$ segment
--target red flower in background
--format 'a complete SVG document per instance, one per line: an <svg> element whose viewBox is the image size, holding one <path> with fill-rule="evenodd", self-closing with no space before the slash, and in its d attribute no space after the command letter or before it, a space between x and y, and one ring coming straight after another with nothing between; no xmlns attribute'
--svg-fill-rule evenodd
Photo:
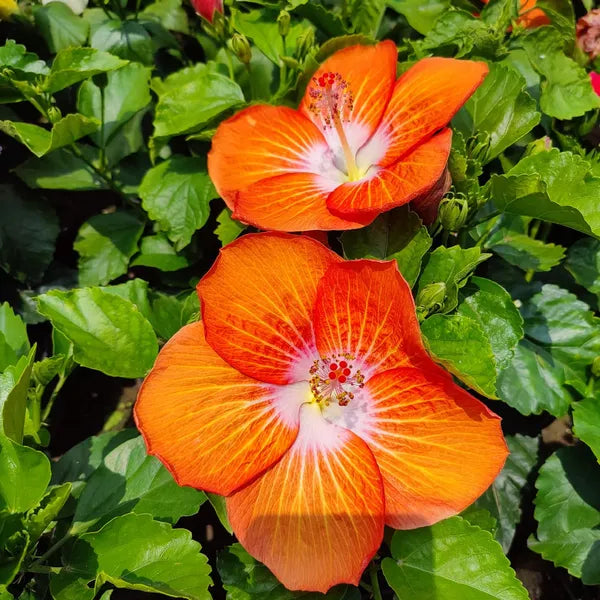
<svg viewBox="0 0 600 600"><path fill-rule="evenodd" d="M456 514L469 505L493 482L507 455L498 417L459 386L431 359L424 349L410 289L393 261L345 260L309 237L269 232L244 236L223 248L213 267L198 285L203 321L185 326L165 345L141 389L135 407L135 419L150 453L160 458L181 485L188 485L227 496L227 512L236 536L248 552L267 565L287 588L324 592L337 583L358 583L362 572L381 544L384 524L399 529L419 528Z"/></svg>
<svg viewBox="0 0 600 600"><path fill-rule="evenodd" d="M600 55L600 9L594 9L579 19L576 25L576 37L579 48L588 55L592 61Z"/></svg>
<svg viewBox="0 0 600 600"><path fill-rule="evenodd" d="M370 223L380 213L426 196L443 177L451 145L451 131L447 126L449 121L480 84L488 72L486 63L435 57L421 60L396 80L397 51L393 42L385 41L373 46L354 46L338 51L320 66L308 87L298 110L258 104L247 108L220 124L214 137L208 160L209 173L218 191L233 212L233 217L262 229L286 231L353 229Z"/></svg>
<svg viewBox="0 0 600 600"><path fill-rule="evenodd" d="M591 72L590 74L590 78L592 86L597 95L600 96L600 74L595 72Z"/></svg>
<svg viewBox="0 0 600 600"><path fill-rule="evenodd" d="M193 6L197 14L203 17L212 23L215 11L218 12L223 13L223 0L191 0Z"/></svg>

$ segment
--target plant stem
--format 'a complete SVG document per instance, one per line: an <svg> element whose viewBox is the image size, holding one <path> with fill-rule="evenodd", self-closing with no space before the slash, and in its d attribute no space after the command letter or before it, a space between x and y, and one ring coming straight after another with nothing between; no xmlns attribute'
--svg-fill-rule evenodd
<svg viewBox="0 0 600 600"><path fill-rule="evenodd" d="M43 411L41 419L42 422L46 422L52 409L55 400L67 379L67 377L63 374L61 374L57 383Z"/></svg>
<svg viewBox="0 0 600 600"><path fill-rule="evenodd" d="M106 168L106 160L105 137L105 87L101 85L100 89L101 111L100 143L100 164L102 169L105 170Z"/></svg>
<svg viewBox="0 0 600 600"><path fill-rule="evenodd" d="M36 560L29 566L27 570L34 572L37 572L32 569L36 568L41 567L42 563L44 562L53 554L59 549L68 541L72 538L71 534L67 533L64 537L61 538L55 543L40 557Z"/></svg>
<svg viewBox="0 0 600 600"><path fill-rule="evenodd" d="M232 57L229 49L227 45L227 43L225 43L223 47L224 48L227 59L227 63L229 74L230 80L235 81L234 69L233 66Z"/></svg>
<svg viewBox="0 0 600 600"><path fill-rule="evenodd" d="M376 562L372 561L369 567L369 572L372 589L372 594L373 600L382 600L382 596L379 583L378 576L378 568Z"/></svg>
<svg viewBox="0 0 600 600"><path fill-rule="evenodd" d="M26 570L29 572L34 573L47 574L58 573L61 571L61 567L39 566L32 565Z"/></svg>

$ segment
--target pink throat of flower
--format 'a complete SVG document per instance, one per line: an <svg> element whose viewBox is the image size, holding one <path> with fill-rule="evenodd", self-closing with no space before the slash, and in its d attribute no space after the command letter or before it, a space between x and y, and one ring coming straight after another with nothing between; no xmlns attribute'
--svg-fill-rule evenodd
<svg viewBox="0 0 600 600"><path fill-rule="evenodd" d="M348 405L350 401L354 399L355 393L364 386L364 377L360 370L353 363L355 357L347 353L315 360L310 369L310 387L315 401L325 407L333 402L343 406Z"/></svg>

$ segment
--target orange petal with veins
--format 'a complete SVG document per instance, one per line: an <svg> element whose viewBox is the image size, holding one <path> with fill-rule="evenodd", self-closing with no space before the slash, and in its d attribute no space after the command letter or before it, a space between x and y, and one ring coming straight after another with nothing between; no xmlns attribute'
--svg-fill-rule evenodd
<svg viewBox="0 0 600 600"><path fill-rule="evenodd" d="M303 405L300 420L300 431L294 444L278 463L254 481L227 498L227 510L230 522L237 537L249 553L265 564L288 589L326 592L332 586L342 583L357 585L363 571L381 544L383 532L384 508L381 478L376 464L366 444L351 432L324 421L317 404Z"/></svg>
<svg viewBox="0 0 600 600"><path fill-rule="evenodd" d="M310 237L269 232L245 235L224 247L211 269L198 284L207 343L229 364L243 373L258 380L278 384L284 384L305 379L316 353L312 322L312 310L317 294L317 285L329 266L342 261L340 257Z"/></svg>
<svg viewBox="0 0 600 600"><path fill-rule="evenodd" d="M163 347L152 370L140 390L134 410L136 423L145 440L149 453L158 457L168 468L178 483L221 494L228 494L247 482L279 460L295 440L298 431L300 404L306 400L305 386L298 384L284 387L264 384L243 375L224 362L205 342L203 323L197 322L184 327Z"/></svg>
<svg viewBox="0 0 600 600"><path fill-rule="evenodd" d="M365 390L370 399L368 415L363 418L360 435L369 446L375 456L384 480L386 511L386 524L396 529L409 529L429 525L458 513L468 506L489 487L503 466L508 453L500 425L500 419L480 402L454 383L449 375L430 360L419 368L398 368L378 374L366 383Z"/></svg>

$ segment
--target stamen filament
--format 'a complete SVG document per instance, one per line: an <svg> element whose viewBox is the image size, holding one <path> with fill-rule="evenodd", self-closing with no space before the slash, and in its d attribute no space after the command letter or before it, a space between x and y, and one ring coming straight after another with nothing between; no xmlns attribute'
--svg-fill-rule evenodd
<svg viewBox="0 0 600 600"><path fill-rule="evenodd" d="M349 179L353 182L361 178L356 164L355 159L346 137L340 117L336 112L332 111L333 117L333 123L337 132L344 155L348 172Z"/></svg>

